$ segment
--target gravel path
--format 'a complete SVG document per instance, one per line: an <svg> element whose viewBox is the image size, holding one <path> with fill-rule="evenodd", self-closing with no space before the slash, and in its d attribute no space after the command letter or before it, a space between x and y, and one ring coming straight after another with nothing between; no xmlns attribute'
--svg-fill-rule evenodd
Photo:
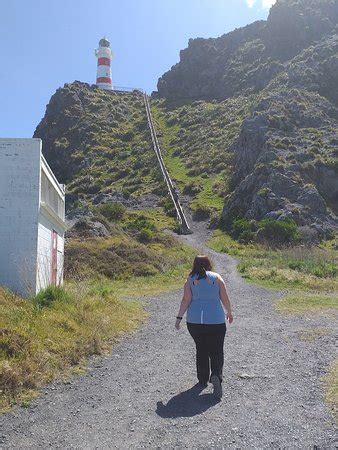
<svg viewBox="0 0 338 450"><path fill-rule="evenodd" d="M234 310L235 320L233 325L228 327L225 345L224 397L221 402L214 401L210 387L201 392L195 388L194 346L185 326L178 333L172 327L181 295L180 291L163 295L159 298L143 299L150 314L149 320L135 333L122 339L114 348L111 357L91 359L91 368L85 375L74 377L70 384L55 383L44 389L44 395L26 409L17 407L0 418L2 448L206 448L289 448L310 448L335 449L335 424L323 399L323 393L320 379L334 356L334 320L324 316L286 317L275 312L273 304L280 294L247 284L237 273L235 260L227 256L208 251L215 263L215 267L226 279ZM206 232L197 228L194 235L181 238L195 245L199 241L202 251ZM318 330L319 337L311 340L312 332Z"/></svg>

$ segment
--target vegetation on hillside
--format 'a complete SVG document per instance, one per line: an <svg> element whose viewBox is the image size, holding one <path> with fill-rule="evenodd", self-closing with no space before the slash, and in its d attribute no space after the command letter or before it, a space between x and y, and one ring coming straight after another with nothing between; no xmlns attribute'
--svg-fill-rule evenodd
<svg viewBox="0 0 338 450"><path fill-rule="evenodd" d="M266 219L284 220L288 218L294 220L306 240L311 236L313 241L331 238L338 224L337 211L338 190L337 185L337 76L337 9L334 0L278 0L271 10L267 21L259 21L217 38L190 40L188 48L181 51L179 63L158 80L158 93L154 94L153 109L160 130L167 163L181 190L192 194L192 205L195 210L202 203L205 208L213 207L219 210L223 201L222 220L233 220L239 217L259 221Z"/></svg>
<svg viewBox="0 0 338 450"><path fill-rule="evenodd" d="M255 282L266 287L286 290L286 296L278 302L277 306L282 312L299 313L333 308L338 309L338 268L337 264L338 252L329 243L324 246L283 246L278 248L256 243L246 244L233 240L230 236L220 230L216 230L209 242L210 247L217 251L226 253L235 256L239 261L238 269L242 276L250 281Z"/></svg>
<svg viewBox="0 0 338 450"><path fill-rule="evenodd" d="M127 196L138 197L151 193L165 196L166 191L152 146L142 96L137 92L124 94L101 90L78 81L57 90L47 106L46 113L36 130L33 136L42 138L44 154L59 180L67 184L67 192L74 194L81 198L90 197L96 194L110 194L117 191Z"/></svg>
<svg viewBox="0 0 338 450"><path fill-rule="evenodd" d="M172 268L184 265L192 254L192 250L188 247L183 245L175 238L163 230L172 228L176 225L174 219L163 214L161 208L155 208L140 210L131 210L114 203L108 203L91 207L89 217L77 220L71 229L66 244L66 251L65 268L66 278L71 280L75 276L94 278L103 276L112 279L128 279L141 276L151 276L163 273ZM98 224L104 227L104 236L97 235L103 229L97 228Z"/></svg>
<svg viewBox="0 0 338 450"><path fill-rule="evenodd" d="M190 39L188 47L180 52L180 61L176 64L158 80L158 91L160 96L169 99L215 99L222 100L230 97L258 92L268 85L271 80L284 70L284 64L315 42L334 34L338 19L336 0L278 0L271 9L267 21L257 21L245 27L240 28L216 38L202 38Z"/></svg>
<svg viewBox="0 0 338 450"><path fill-rule="evenodd" d="M239 134L243 120L248 115L252 99L241 96L221 102L212 102L198 101L185 103L165 100L155 100L151 102L152 111L159 137L164 159L171 176L178 186L182 194L190 196L190 206L194 210L201 206L220 212L223 206L225 197L229 192L229 181L233 168L233 156L232 145Z"/></svg>

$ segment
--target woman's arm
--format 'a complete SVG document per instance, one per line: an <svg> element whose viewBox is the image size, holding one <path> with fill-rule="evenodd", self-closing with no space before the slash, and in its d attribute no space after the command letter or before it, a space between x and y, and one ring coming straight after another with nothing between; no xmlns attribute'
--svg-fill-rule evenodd
<svg viewBox="0 0 338 450"><path fill-rule="evenodd" d="M177 316L178 317L183 317L190 304L192 299L192 295L190 285L188 280L184 283L184 288L183 295L179 310ZM180 328L181 319L176 319L175 328L178 329Z"/></svg>
<svg viewBox="0 0 338 450"><path fill-rule="evenodd" d="M232 313L230 301L227 292L226 288L225 283L221 276L218 277L218 282L220 286L220 297L221 301L227 312L227 318L230 324L233 322L233 318Z"/></svg>

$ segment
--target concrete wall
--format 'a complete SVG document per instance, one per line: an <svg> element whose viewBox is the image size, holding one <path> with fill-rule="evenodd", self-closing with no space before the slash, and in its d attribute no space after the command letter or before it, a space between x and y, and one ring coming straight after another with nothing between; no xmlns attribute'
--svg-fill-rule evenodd
<svg viewBox="0 0 338 450"><path fill-rule="evenodd" d="M40 169L41 139L0 139L0 285L4 285L22 295L29 295L36 292L36 261L38 230Z"/></svg>

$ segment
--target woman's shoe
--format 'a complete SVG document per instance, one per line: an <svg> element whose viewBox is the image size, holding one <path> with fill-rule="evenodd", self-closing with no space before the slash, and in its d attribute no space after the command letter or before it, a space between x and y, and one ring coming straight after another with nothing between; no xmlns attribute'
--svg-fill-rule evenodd
<svg viewBox="0 0 338 450"><path fill-rule="evenodd" d="M212 375L210 380L213 385L214 390L213 391L214 396L219 399L222 398L222 393L223 395L222 389L222 385L220 379L217 375Z"/></svg>

